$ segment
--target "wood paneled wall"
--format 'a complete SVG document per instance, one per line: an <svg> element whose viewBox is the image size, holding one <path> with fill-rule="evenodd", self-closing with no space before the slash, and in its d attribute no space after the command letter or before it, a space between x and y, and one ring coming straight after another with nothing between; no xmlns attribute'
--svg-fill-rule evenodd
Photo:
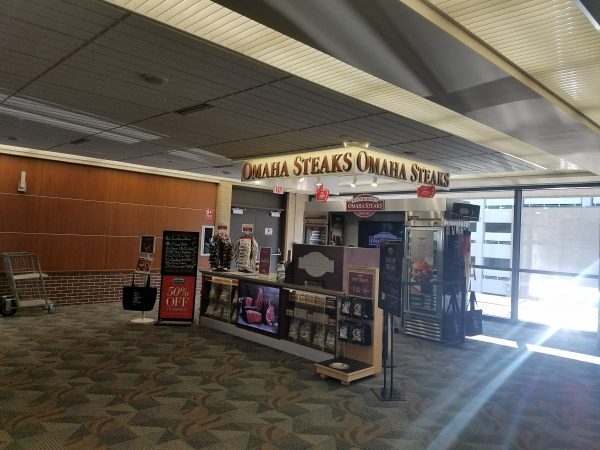
<svg viewBox="0 0 600 450"><path fill-rule="evenodd" d="M140 235L157 235L153 269L159 268L160 262L163 230L201 231L203 225L215 225L204 218L206 209L215 209L217 184L197 181L22 157L0 155L0 252L13 251L28 251L38 254L44 271L89 271L134 270L139 254ZM17 185L21 171L27 171L27 193L17 193ZM199 259L200 268L208 265L207 256Z"/></svg>

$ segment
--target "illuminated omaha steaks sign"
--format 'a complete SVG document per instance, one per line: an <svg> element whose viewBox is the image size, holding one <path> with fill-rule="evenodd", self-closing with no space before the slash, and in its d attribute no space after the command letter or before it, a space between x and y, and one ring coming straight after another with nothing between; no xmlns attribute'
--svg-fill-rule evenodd
<svg viewBox="0 0 600 450"><path fill-rule="evenodd" d="M267 179L298 178L307 176L334 175L358 175L362 174L390 178L400 181L444 187L449 187L449 174L443 170L434 166L359 147L350 147L334 150L326 150L296 155L285 155L244 161L242 165L241 181Z"/></svg>
<svg viewBox="0 0 600 450"><path fill-rule="evenodd" d="M361 194L354 197L346 202L346 210L353 213L359 217L364 218L373 216L376 212L385 210L385 201L373 196L369 194Z"/></svg>

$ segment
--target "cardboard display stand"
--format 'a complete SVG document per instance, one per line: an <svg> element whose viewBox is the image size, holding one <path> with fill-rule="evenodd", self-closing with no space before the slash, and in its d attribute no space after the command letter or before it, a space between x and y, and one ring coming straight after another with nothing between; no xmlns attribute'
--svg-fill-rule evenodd
<svg viewBox="0 0 600 450"><path fill-rule="evenodd" d="M164 231L163 238L161 272L161 290L157 324L165 321L192 324L194 319L198 256L200 236L198 232Z"/></svg>

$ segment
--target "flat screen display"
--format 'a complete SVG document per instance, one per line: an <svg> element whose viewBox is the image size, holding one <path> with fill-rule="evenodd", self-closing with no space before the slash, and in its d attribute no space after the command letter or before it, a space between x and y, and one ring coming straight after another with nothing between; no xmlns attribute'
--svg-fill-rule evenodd
<svg viewBox="0 0 600 450"><path fill-rule="evenodd" d="M280 303L281 299L281 292L279 288L244 281L240 281L238 289L239 295L236 322L238 326L250 329L250 330L278 337L279 333L280 315L281 307Z"/></svg>
<svg viewBox="0 0 600 450"><path fill-rule="evenodd" d="M358 247L369 248L378 248L383 240L403 240L404 230L404 224L401 222L387 222L365 221L359 221L358 238Z"/></svg>

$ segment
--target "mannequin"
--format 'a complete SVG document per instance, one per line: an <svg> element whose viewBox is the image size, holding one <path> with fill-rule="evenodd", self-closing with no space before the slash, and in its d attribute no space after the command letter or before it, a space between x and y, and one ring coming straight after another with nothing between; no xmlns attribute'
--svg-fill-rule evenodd
<svg viewBox="0 0 600 450"><path fill-rule="evenodd" d="M213 236L210 242L209 251L209 262L212 269L218 271L228 271L231 264L233 249L229 236L225 233L220 233Z"/></svg>
<svg viewBox="0 0 600 450"><path fill-rule="evenodd" d="M233 257L238 271L243 272L255 272L258 255L258 245L256 241L250 233L245 233L240 238L235 245L233 251Z"/></svg>

